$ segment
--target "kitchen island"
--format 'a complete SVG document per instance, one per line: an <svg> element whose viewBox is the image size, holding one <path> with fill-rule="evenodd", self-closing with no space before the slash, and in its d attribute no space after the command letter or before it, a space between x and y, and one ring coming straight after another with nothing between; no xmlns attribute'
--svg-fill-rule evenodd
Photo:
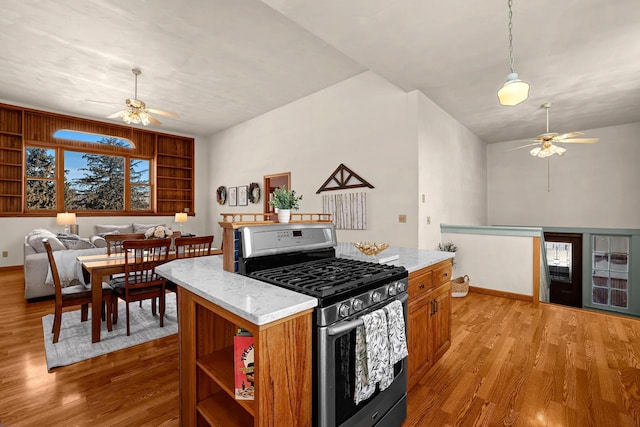
<svg viewBox="0 0 640 427"><path fill-rule="evenodd" d="M312 311L318 301L314 298L222 270L222 256L210 256L175 260L157 267L157 273L178 284L178 311L180 348L181 424L185 426L202 425L265 426L282 425L311 425L312 409L312 341ZM248 331L254 336L254 400L236 400L234 370L234 337L239 327Z"/></svg>
<svg viewBox="0 0 640 427"><path fill-rule="evenodd" d="M317 303L317 299L223 270L222 256L175 260L157 267L156 272L178 284L181 384L181 417L183 425L244 425L251 426L274 425L311 425L312 385L312 369L311 362L313 319L312 312ZM405 266L409 272L408 340L409 348L409 383L410 387L447 350L450 340L450 282L452 253L390 247L385 253L398 253L397 264ZM251 332L255 340L255 401L235 400L233 373L233 338L239 326ZM361 255L350 243L340 243L336 249L336 256L350 257L352 250Z"/></svg>

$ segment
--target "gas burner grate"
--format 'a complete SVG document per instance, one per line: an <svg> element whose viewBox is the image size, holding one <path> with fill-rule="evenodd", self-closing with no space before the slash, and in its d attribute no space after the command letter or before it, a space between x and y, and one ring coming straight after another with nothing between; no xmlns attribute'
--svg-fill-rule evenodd
<svg viewBox="0 0 640 427"><path fill-rule="evenodd" d="M400 275L406 274L405 268L378 264L356 260L339 258L330 258L256 271L249 274L251 277L320 298L346 293L356 288L363 287L381 280L392 280Z"/></svg>

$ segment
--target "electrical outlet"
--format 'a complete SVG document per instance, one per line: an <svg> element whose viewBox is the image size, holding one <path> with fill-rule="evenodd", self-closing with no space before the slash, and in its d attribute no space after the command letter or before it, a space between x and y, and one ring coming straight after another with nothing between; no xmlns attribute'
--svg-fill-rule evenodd
<svg viewBox="0 0 640 427"><path fill-rule="evenodd" d="M402 214L400 214L399 217L399 222L402 223L406 223L407 217L406 219L406 215Z"/></svg>
<svg viewBox="0 0 640 427"><path fill-rule="evenodd" d="M422 203L426 203L425 202L426 197L425 194L422 194Z"/></svg>
<svg viewBox="0 0 640 427"><path fill-rule="evenodd" d="M8 251L2 251L2 257L4 258L8 257Z"/></svg>
<svg viewBox="0 0 640 427"><path fill-rule="evenodd" d="M427 216L427 224L431 224L431 217L429 216Z"/></svg>

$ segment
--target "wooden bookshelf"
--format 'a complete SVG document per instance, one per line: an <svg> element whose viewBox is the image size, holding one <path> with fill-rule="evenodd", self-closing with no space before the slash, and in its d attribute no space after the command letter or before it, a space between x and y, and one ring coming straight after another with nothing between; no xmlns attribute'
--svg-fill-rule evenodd
<svg viewBox="0 0 640 427"><path fill-rule="evenodd" d="M183 288L178 286L180 338L181 412L181 425L228 426L311 426L312 410L312 309L263 325L256 325ZM236 400L234 388L233 339L238 327L244 328L254 335L255 400Z"/></svg>

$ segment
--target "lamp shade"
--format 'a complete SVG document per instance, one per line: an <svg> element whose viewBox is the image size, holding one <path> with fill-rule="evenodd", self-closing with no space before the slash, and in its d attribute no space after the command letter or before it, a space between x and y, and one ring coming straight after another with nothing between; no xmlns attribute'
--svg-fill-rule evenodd
<svg viewBox="0 0 640 427"><path fill-rule="evenodd" d="M517 73L512 73L507 76L507 79L503 86L498 91L498 97L501 105L514 106L524 101L528 98L529 90L529 84L520 80Z"/></svg>
<svg viewBox="0 0 640 427"><path fill-rule="evenodd" d="M176 213L175 216L175 222L178 223L184 223L188 221L188 217L187 213Z"/></svg>
<svg viewBox="0 0 640 427"><path fill-rule="evenodd" d="M66 225L64 226L72 225L76 224L76 214L74 213L70 213L64 212L66 213L58 213L56 219L57 224L60 225Z"/></svg>

